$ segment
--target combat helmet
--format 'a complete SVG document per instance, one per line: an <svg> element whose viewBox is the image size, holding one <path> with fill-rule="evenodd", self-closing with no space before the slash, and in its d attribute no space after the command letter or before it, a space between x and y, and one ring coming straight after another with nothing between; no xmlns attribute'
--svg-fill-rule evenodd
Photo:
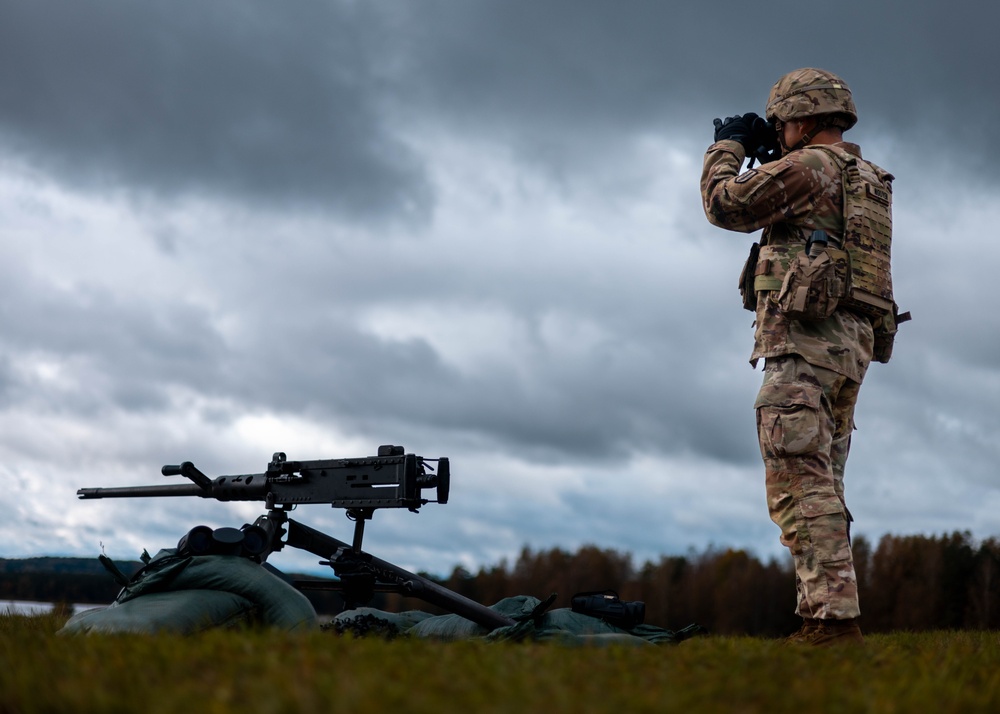
<svg viewBox="0 0 1000 714"><path fill-rule="evenodd" d="M803 68L789 73L780 78L772 87L766 108L766 117L768 121L779 121L783 122L821 115L831 116L833 120L827 123L835 124L844 130L851 128L857 121L857 114L850 89L842 79L833 73L821 69L811 68Z"/></svg>

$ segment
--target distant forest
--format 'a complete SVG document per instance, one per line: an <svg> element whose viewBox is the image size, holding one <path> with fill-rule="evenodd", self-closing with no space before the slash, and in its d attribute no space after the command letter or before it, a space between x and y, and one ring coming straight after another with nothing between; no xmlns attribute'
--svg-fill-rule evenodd
<svg viewBox="0 0 1000 714"><path fill-rule="evenodd" d="M630 553L585 545L574 553L558 549L535 551L525 547L515 561L482 568L475 574L457 566L448 577L432 579L474 600L488 605L511 595L558 596L554 607L568 607L573 593L614 589L623 600L645 601L646 622L676 630L695 622L718 634L777 636L793 631L799 624L794 615L794 578L788 559L763 561L743 550L727 549L680 556L668 556L636 566ZM867 631L966 629L1000 629L1000 540L992 538L977 543L967 531L938 536L883 536L875 548L861 536L853 542L861 598L863 627ZM31 600L67 603L109 603L120 589L95 560L45 558L22 561L0 559L0 600ZM422 602L390 594L379 594L371 606L390 611L431 608ZM308 592L319 612L337 612L340 597L332 593ZM118 564L128 574L138 568L138 563Z"/></svg>
<svg viewBox="0 0 1000 714"><path fill-rule="evenodd" d="M726 549L682 556L664 556L636 567L630 554L586 545L573 554L560 549L536 551L524 547L516 561L478 570L475 574L458 567L442 584L479 602L492 603L508 595L528 594L543 598L552 593L559 593L554 607L568 607L573 593L614 588L623 600L645 601L647 622L676 630L695 622L717 634L779 636L795 630L802 623L794 615L794 576L789 558L764 562L743 550ZM874 550L867 538L856 537L853 548L859 584L863 628L867 631L966 629L1000 629L1000 540L993 538L977 543L968 532L937 536L883 536Z"/></svg>

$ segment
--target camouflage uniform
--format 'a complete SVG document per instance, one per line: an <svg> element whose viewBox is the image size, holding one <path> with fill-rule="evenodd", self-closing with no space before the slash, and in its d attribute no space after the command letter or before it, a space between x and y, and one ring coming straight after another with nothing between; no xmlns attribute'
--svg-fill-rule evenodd
<svg viewBox="0 0 1000 714"><path fill-rule="evenodd" d="M860 386L873 355L873 328L870 319L840 308L820 322L803 323L786 319L776 307L776 292L758 292L755 339L751 365L765 358L764 380L756 401L758 435L766 472L766 491L770 517L781 529L781 542L790 549L794 561L798 593L797 614L804 618L848 620L859 616L857 587L849 539L850 516L844 501L843 475L854 424L854 410ZM764 229L761 243L780 253L782 246L802 246L813 230L822 229L832 236L842 236L844 223L842 171L828 151L811 146L787 153L784 157L740 174L746 151L738 141L722 140L710 146L705 156L701 185L704 208L710 223L740 233ZM861 158L860 147L843 141L835 146Z"/></svg>

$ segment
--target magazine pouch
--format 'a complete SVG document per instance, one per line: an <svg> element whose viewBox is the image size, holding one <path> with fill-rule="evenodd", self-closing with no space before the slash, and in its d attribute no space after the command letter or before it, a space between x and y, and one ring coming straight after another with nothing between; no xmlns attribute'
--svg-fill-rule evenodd
<svg viewBox="0 0 1000 714"><path fill-rule="evenodd" d="M823 320L831 316L837 308L840 301L850 293L850 258L846 251L828 247L819 251L802 250L792 259L777 297L777 304L780 311L787 319L803 322L813 322Z"/></svg>

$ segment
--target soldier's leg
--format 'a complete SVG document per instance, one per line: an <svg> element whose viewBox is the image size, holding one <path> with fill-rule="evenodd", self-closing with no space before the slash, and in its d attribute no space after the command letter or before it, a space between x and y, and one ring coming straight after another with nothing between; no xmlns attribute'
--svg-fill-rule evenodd
<svg viewBox="0 0 1000 714"><path fill-rule="evenodd" d="M838 391L830 394L835 426L834 436L831 449L831 459L836 492L844 506L848 519L848 529L853 519L846 505L844 483L845 466L849 453L854 423L854 413L861 384L849 380L843 380L844 384ZM813 367L818 376L828 372L829 378L820 380L834 385L838 380L835 373Z"/></svg>
<svg viewBox="0 0 1000 714"><path fill-rule="evenodd" d="M844 477L854 423L854 411L861 385L833 371L818 367L811 368L820 383L830 410L833 428L830 452L830 459L834 490L843 509L842 521L840 514L819 526L828 529L815 537L822 537L827 546L820 559L826 572L825 577L829 590L829 597L824 617L830 619L845 619L856 618L860 613L857 590L857 583L850 540L850 527L852 518L845 501Z"/></svg>
<svg viewBox="0 0 1000 714"><path fill-rule="evenodd" d="M756 403L759 439L766 470L767 499L771 518L782 529L781 541L793 554L799 592L797 613L804 618L845 619L858 617L857 592L847 532L846 512L835 482L832 458L833 442L837 427L830 398L842 387L845 380L834 373L817 375L813 368L797 355L767 359L764 380Z"/></svg>

